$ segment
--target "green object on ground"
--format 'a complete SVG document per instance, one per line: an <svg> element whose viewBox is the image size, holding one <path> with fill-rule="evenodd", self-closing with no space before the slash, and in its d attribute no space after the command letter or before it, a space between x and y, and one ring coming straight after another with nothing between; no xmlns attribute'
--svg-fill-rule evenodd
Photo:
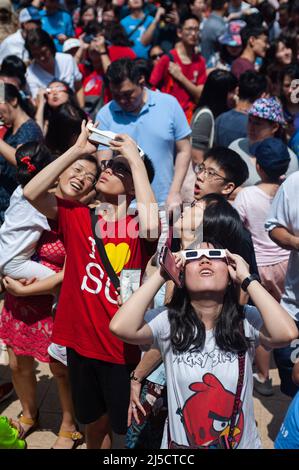
<svg viewBox="0 0 299 470"><path fill-rule="evenodd" d="M4 416L0 416L0 449L26 449L26 441L19 438L19 432L10 422L8 418Z"/></svg>

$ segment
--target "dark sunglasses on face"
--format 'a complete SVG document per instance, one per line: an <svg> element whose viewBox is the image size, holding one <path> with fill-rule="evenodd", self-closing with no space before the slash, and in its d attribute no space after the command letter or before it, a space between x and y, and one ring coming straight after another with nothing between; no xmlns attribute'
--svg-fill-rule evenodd
<svg viewBox="0 0 299 470"><path fill-rule="evenodd" d="M157 53L159 54L154 54L149 57L153 60L155 60L162 57L164 54L165 53Z"/></svg>
<svg viewBox="0 0 299 470"><path fill-rule="evenodd" d="M100 164L101 172L103 172L108 169L112 169L111 170L115 175L119 175L124 176L125 174L132 175L131 170L123 163L112 159L110 160L103 160Z"/></svg>

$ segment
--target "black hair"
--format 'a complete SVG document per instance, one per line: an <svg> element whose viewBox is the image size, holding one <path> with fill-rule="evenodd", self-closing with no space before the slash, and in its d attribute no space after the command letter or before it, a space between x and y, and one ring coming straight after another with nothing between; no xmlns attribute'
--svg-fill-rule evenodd
<svg viewBox="0 0 299 470"><path fill-rule="evenodd" d="M84 29L85 34L88 36L96 36L99 34L103 33L104 29L102 25L96 20L93 20L89 22Z"/></svg>
<svg viewBox="0 0 299 470"><path fill-rule="evenodd" d="M129 79L133 83L137 85L142 77L143 78L144 74L136 61L128 58L123 58L113 62L109 66L106 75L106 80L110 83L117 85L121 84L124 80Z"/></svg>
<svg viewBox="0 0 299 470"><path fill-rule="evenodd" d="M127 35L123 27L120 23L116 23L112 22L105 26L105 38L109 41L110 41L112 45L119 46L124 46L129 47L133 46L133 42L132 41L128 39Z"/></svg>
<svg viewBox="0 0 299 470"><path fill-rule="evenodd" d="M46 143L53 153L63 154L69 147L73 145L81 132L81 128L82 120L87 119L86 113L78 106L71 103L72 102L67 102L54 109L49 109L49 113L47 117L49 122L47 134L45 140Z"/></svg>
<svg viewBox="0 0 299 470"><path fill-rule="evenodd" d="M225 3L228 3L228 0L211 0L211 10L220 10L224 8Z"/></svg>
<svg viewBox="0 0 299 470"><path fill-rule="evenodd" d="M245 161L241 158L239 154L233 150L225 147L219 146L215 146L205 152L204 157L204 161L209 158L213 160L225 174L225 178L229 181L234 183L236 188L240 186L247 180L249 176L249 172L248 167Z"/></svg>
<svg viewBox="0 0 299 470"><path fill-rule="evenodd" d="M206 106L212 111L214 118L228 110L227 99L228 93L232 91L236 88L238 84L238 80L231 72L223 70L217 69L211 72L208 76L203 88L201 96L198 103L199 108Z"/></svg>
<svg viewBox="0 0 299 470"><path fill-rule="evenodd" d="M150 79L151 73L153 69L153 64L151 59L137 58L135 59L134 59L136 66L139 67L141 73L145 80L145 86L151 87L150 83Z"/></svg>
<svg viewBox="0 0 299 470"><path fill-rule="evenodd" d="M252 103L257 99L261 97L262 94L266 92L268 87L268 83L267 78L263 75L254 71L249 70L240 75L239 81L239 98L242 100L246 100Z"/></svg>
<svg viewBox="0 0 299 470"><path fill-rule="evenodd" d="M203 348L206 337L206 331L204 323L197 315L191 303L189 294L185 286L181 289L176 288L171 300L166 306L168 310L168 317L170 325L170 338L173 351L179 353L190 351L194 351ZM246 338L242 330L241 326L244 319L243 308L238 305L238 299L236 290L232 282L227 287L223 300L223 305L215 325L215 341L220 350L235 353L246 352L250 346L250 340ZM227 246L219 243L213 238L204 237L204 241L210 243L216 248L222 248Z"/></svg>
<svg viewBox="0 0 299 470"><path fill-rule="evenodd" d="M82 18L83 14L91 8L95 16L95 19L97 19L97 12L96 8L90 5L85 5L81 7L79 17L78 26L83 26L83 23ZM94 21L93 19L92 21Z"/></svg>
<svg viewBox="0 0 299 470"><path fill-rule="evenodd" d="M22 89L26 84L26 76L25 78L26 70L26 66L25 64L18 56L14 55L9 55L4 58L1 68L1 73L9 77L15 77L19 79Z"/></svg>
<svg viewBox="0 0 299 470"><path fill-rule="evenodd" d="M25 41L25 46L28 51L30 57L32 60L31 48L33 47L37 47L41 49L43 47L47 47L51 52L54 57L55 57L56 52L56 48L53 40L49 34L45 31L42 29L37 29L31 30L27 33Z"/></svg>
<svg viewBox="0 0 299 470"><path fill-rule="evenodd" d="M196 21L199 25L200 23L200 22L199 18L195 15L191 13L187 14L185 14L180 17L180 22L178 28L181 29L183 28L185 22L192 19Z"/></svg>
<svg viewBox="0 0 299 470"><path fill-rule="evenodd" d="M31 117L32 115L32 108L29 103L27 99L22 97L22 95L15 85L8 83L4 83L4 100L9 103L16 99L17 100L17 104L20 106L23 111Z"/></svg>
<svg viewBox="0 0 299 470"><path fill-rule="evenodd" d="M244 49L247 45L249 41L250 37L258 38L259 36L264 35L268 36L267 30L264 27L260 26L256 26L252 27L248 26L245 26L240 32L242 43Z"/></svg>
<svg viewBox="0 0 299 470"><path fill-rule="evenodd" d="M276 15L276 10L273 5L265 1L261 3L258 8L263 17L263 18L268 25L273 23L275 21Z"/></svg>
<svg viewBox="0 0 299 470"><path fill-rule="evenodd" d="M17 177L19 184L23 187L36 175L44 168L54 160L54 158L50 151L44 144L37 142L30 142L23 144L17 148L15 157L17 162Z"/></svg>
<svg viewBox="0 0 299 470"><path fill-rule="evenodd" d="M282 103L284 110L288 106L286 98L283 92L283 82L286 76L288 76L292 79L290 80L299 79L299 66L296 62L295 64L286 65L282 70L280 74L280 87L281 85L280 94L280 99Z"/></svg>
<svg viewBox="0 0 299 470"><path fill-rule="evenodd" d="M213 238L230 251L243 256L243 249L244 227L238 212L222 194L211 193L202 197L201 199L205 204L205 208L203 218L203 237L209 239Z"/></svg>

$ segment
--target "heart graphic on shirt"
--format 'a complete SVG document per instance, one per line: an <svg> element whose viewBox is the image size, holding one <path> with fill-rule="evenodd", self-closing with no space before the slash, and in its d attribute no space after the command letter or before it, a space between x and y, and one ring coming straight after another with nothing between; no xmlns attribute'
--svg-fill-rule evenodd
<svg viewBox="0 0 299 470"><path fill-rule="evenodd" d="M105 245L105 249L109 260L115 272L117 273L121 272L121 271L126 264L127 264L131 257L131 251L129 245L126 243L121 243L117 245L116 245L112 243L109 243Z"/></svg>

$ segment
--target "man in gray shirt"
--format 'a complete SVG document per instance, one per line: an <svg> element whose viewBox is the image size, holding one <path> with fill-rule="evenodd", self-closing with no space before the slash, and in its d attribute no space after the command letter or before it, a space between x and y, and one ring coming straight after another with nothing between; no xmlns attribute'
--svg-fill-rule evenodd
<svg viewBox="0 0 299 470"><path fill-rule="evenodd" d="M210 15L204 24L201 37L201 51L204 58L208 61L211 55L215 53L217 49L217 40L220 35L224 33L226 26L226 21L224 20L224 16L228 8L228 0L212 0L211 5L212 11Z"/></svg>

